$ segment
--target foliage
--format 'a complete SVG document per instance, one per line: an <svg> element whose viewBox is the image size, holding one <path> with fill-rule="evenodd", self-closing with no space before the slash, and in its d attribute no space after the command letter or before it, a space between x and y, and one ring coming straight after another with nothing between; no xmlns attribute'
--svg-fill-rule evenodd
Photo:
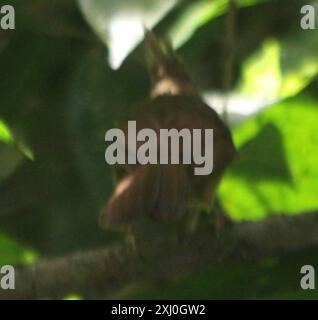
<svg viewBox="0 0 318 320"><path fill-rule="evenodd" d="M234 138L240 149L240 154L239 158L229 171L227 176L223 181L220 190L220 195L223 205L234 219L255 219L264 218L267 214L282 213L296 213L314 210L318 205L318 200L316 194L318 178L317 164L318 160L318 154L316 148L318 141L318 135L314 130L318 116L317 100L304 93L300 95L283 101L270 107L255 117L234 130Z"/></svg>
<svg viewBox="0 0 318 320"><path fill-rule="evenodd" d="M32 250L25 248L21 245L12 240L8 237L4 235L0 235L0 246L1 250L0 261L0 265L13 264L28 264L32 263L36 261L37 257L36 253Z"/></svg>
<svg viewBox="0 0 318 320"><path fill-rule="evenodd" d="M104 133L129 111L129 106L148 95L150 85L140 45L142 38L141 20L149 27L154 27L159 34L168 35L184 59L199 86L206 92L223 91L224 77L227 5L225 0L127 1L94 0L88 1L46 0L4 1L16 7L17 30L0 33L0 264L29 264L38 258L54 256L109 244L121 237L117 233L101 231L96 222L99 211L112 190L111 169L104 164ZM231 124L234 140L241 153L221 183L218 193L220 204L234 221L263 219L272 214L294 214L317 209L318 161L317 107L318 39L316 30L306 31L299 28L300 8L307 1L283 0L279 10L275 0L239 0L238 4L233 73L232 93L244 96L247 105L236 104L232 116L241 120ZM317 298L315 293L298 293L299 264L317 263L315 252L309 251L290 257L284 257L252 264L213 267L184 279L178 279L155 290L144 288L116 294L136 298ZM259 103L255 113L247 108L256 96ZM64 299L80 299L75 293ZM227 99L221 92L222 103Z"/></svg>

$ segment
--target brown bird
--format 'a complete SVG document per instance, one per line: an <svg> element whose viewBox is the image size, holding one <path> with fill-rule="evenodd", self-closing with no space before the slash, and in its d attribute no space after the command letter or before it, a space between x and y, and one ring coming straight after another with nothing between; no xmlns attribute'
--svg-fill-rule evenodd
<svg viewBox="0 0 318 320"><path fill-rule="evenodd" d="M151 59L150 68L152 79L152 89L149 97L135 106L130 114L120 127L127 134L127 120L136 120L137 132L144 128L151 128L159 135L160 129L213 129L213 140L206 146L202 142L202 152L206 151L205 148L213 148L213 172L209 175L194 175L195 164L190 164L126 164L114 166L116 182L115 191L101 212L100 219L101 226L112 229L124 229L128 228L142 218L149 218L159 221L174 221L185 216L189 212L195 212L212 209L215 190L224 172L235 156L236 152L230 132L216 112L203 101L190 78L184 66L168 42L160 42L152 32L145 30L145 41ZM126 138L125 151L128 155L128 143ZM137 147L145 142L136 142ZM179 148L181 158L183 148ZM155 147L159 150L159 144Z"/></svg>

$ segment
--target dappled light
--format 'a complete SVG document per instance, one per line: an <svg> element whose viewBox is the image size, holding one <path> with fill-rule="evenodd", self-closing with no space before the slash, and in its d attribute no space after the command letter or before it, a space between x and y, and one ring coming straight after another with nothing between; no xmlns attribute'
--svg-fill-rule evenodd
<svg viewBox="0 0 318 320"><path fill-rule="evenodd" d="M302 11L303 5L316 9L302 0L257 0L72 0L8 1L15 10L15 24L5 21L0 14L0 268L5 265L16 267L17 280L16 290L0 290L0 299L59 299L63 300L116 299L318 299L318 290L302 290L300 266L317 265L318 229L318 28ZM177 157L160 162L159 152L165 140L167 150L177 151ZM115 139L124 141L120 159ZM123 134L119 138L106 134L112 129ZM125 130L128 120L135 126L131 133ZM161 129L166 129L162 138L156 139ZM110 153L113 162L107 160Z"/></svg>

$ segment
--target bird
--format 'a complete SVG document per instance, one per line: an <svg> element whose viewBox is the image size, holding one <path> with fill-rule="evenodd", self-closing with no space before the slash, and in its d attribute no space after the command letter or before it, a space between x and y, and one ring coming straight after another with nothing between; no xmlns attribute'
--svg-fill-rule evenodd
<svg viewBox="0 0 318 320"><path fill-rule="evenodd" d="M171 45L170 41L160 39L151 31L145 29L145 36L144 41L148 58L149 71L151 79L151 89L148 97L134 105L119 126L127 135L127 121L136 121L137 131L147 127L159 134L160 129L202 129L213 129L213 140L202 146L204 152L206 148L213 148L213 169L211 174L205 175L194 175L194 163L186 164L131 164L127 163L114 165L115 184L113 193L101 211L99 218L99 223L103 228L117 230L128 230L141 221L146 219L159 223L167 223L181 220L193 212L212 211L216 189L225 171L237 154L230 131L215 110L205 103L189 74L183 62ZM129 145L126 139L124 147L126 155L129 151ZM179 148L180 156L182 156L183 148ZM143 142L136 142L139 147ZM160 140L156 147L159 149Z"/></svg>

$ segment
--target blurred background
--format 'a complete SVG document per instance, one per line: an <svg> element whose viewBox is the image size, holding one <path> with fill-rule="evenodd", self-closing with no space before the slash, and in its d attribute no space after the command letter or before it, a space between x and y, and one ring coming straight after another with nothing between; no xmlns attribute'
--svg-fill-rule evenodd
<svg viewBox="0 0 318 320"><path fill-rule="evenodd" d="M104 133L116 125L116 120L127 113L131 105L147 96L150 88L142 43L142 22L158 34L170 38L207 102L222 114L225 106L235 143L241 155L228 171L218 191L218 199L223 209L233 221L260 220L276 214L297 214L318 210L318 131L318 33L317 29L304 31L300 26L301 7L306 4L317 5L317 1L287 0L237 0L236 12L228 13L228 0L77 0L33 0L23 1L1 0L0 5L11 4L15 9L16 30L0 30L0 264L30 264L42 258L55 257L78 251L102 247L118 240L118 234L101 230L97 224L97 217L113 188L111 169L104 161L105 144ZM302 291L299 287L299 270L304 263L318 266L318 256L315 250L309 249L297 254L249 264L225 265L207 268L200 273L165 284L155 290L138 290L129 294L129 298L206 298L318 298L316 291Z"/></svg>

